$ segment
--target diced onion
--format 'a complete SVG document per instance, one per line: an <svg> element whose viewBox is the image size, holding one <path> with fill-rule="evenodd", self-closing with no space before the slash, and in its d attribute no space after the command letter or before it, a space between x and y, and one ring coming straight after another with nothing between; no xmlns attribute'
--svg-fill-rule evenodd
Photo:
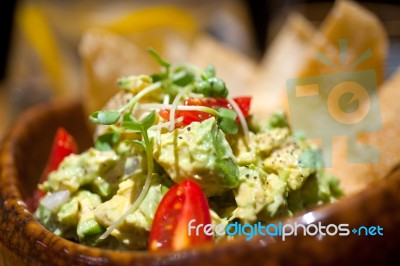
<svg viewBox="0 0 400 266"><path fill-rule="evenodd" d="M65 203L69 201L70 197L70 192L67 190L64 190L56 192L46 195L41 201L40 204L44 206L46 208L53 212L55 212Z"/></svg>
<svg viewBox="0 0 400 266"><path fill-rule="evenodd" d="M139 159L137 158L139 157L128 157L125 162L124 171L124 175L131 175L136 171L141 168L141 164Z"/></svg>

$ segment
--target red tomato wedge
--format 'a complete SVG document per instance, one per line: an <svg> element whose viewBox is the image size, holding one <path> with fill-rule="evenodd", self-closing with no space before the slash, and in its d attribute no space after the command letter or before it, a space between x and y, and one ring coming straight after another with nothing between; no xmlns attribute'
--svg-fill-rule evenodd
<svg viewBox="0 0 400 266"><path fill-rule="evenodd" d="M64 158L73 153L76 153L78 149L75 139L63 128L59 127L57 131L55 136L53 142L49 158L39 181L39 184L47 180L49 173L57 169L59 165L63 160ZM35 189L33 196L33 199L28 202L28 205L31 211L35 211L38 205L39 201L45 194L45 192L39 189Z"/></svg>
<svg viewBox="0 0 400 266"><path fill-rule="evenodd" d="M212 234L206 234L203 229L207 224L211 225L211 218L206 197L202 190L196 182L191 180L186 180L175 185L165 194L157 208L150 233L149 246L149 251L165 251L170 250L175 251L185 249L197 245L212 242ZM199 230L195 231L197 226L201 226ZM191 229L189 233L189 223Z"/></svg>
<svg viewBox="0 0 400 266"><path fill-rule="evenodd" d="M251 97L249 96L243 96L241 97L236 97L233 99L237 104L240 109L245 117L247 117L249 115L251 102Z"/></svg>
<svg viewBox="0 0 400 266"><path fill-rule="evenodd" d="M204 106L213 108L217 108L221 107L231 109L233 109L227 100L222 98L192 98L185 101L183 105L190 106ZM189 124L193 122L200 122L207 119L212 116L208 113L197 111L175 111L175 118L183 117L183 121L179 123L176 123L175 127L181 127ZM236 103L245 117L249 115L251 100L251 96L245 96L241 97L237 97L233 98ZM166 121L170 120L170 110L162 110L158 114Z"/></svg>

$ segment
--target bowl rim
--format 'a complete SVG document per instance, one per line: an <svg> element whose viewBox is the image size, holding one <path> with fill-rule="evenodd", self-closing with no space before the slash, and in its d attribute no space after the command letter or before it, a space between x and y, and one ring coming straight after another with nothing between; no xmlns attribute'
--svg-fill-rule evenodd
<svg viewBox="0 0 400 266"><path fill-rule="evenodd" d="M123 251L109 250L88 246L70 241L54 234L49 231L38 222L29 211L18 188L20 182L14 153L19 140L25 130L29 128L35 120L45 117L48 113L71 108L80 108L82 104L81 100L73 99L49 102L32 107L19 116L1 142L0 151L0 210L4 213L0 217L0 242L15 255L26 260L31 258L26 258L27 255L31 256L48 249L52 252L58 252L64 259L71 255L75 257L64 265L68 265L72 262L79 264L108 265L117 265L137 263L146 264L182 264L215 261L214 255L220 255L235 261L235 257L239 257L248 254L259 255L268 260L267 256L273 251L279 250L285 247L296 245L297 238L290 238L284 241L266 236L257 236L247 242L243 237L234 240L221 243L217 245L211 244L177 252L167 252L153 253L141 251ZM326 204L301 212L290 218L278 219L272 222L293 223L305 223L304 215L311 213L317 221L323 221L332 216L336 219L339 212L347 210L377 196L378 192L385 188L388 178L382 182L370 184L363 191L345 197L346 201L341 199L334 203ZM45 263L41 257L36 257L36 263ZM11 239L11 235L22 240L17 243ZM10 229L15 229L15 231L10 234Z"/></svg>

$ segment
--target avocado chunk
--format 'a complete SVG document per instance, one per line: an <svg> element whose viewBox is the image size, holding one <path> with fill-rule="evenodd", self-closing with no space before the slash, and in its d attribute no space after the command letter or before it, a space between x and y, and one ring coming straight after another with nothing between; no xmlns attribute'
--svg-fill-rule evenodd
<svg viewBox="0 0 400 266"><path fill-rule="evenodd" d="M186 179L194 179L202 188L207 196L211 196L216 195L235 187L239 186L239 172L237 164L231 148L225 137L225 135L218 127L215 118L210 118L200 123L194 122L183 128L178 128L171 132L165 133L161 135L159 143L155 143L154 148L153 156L157 163L161 165L175 183L177 183Z"/></svg>
<svg viewBox="0 0 400 266"><path fill-rule="evenodd" d="M268 172L272 172L277 174L286 181L288 185L291 190L295 190L300 189L308 177L316 172L315 168L304 167L301 163L301 159L308 150L309 149L304 142L295 140L292 138L288 138L280 147L272 152L263 162L263 168ZM312 163L308 163L308 165L313 165Z"/></svg>
<svg viewBox="0 0 400 266"><path fill-rule="evenodd" d="M334 202L344 193L339 187L339 180L333 176L326 172L322 171L318 171L317 173L309 177L304 184L299 190L291 191L288 196L288 206L291 212L294 213L297 211L309 208L321 204Z"/></svg>
<svg viewBox="0 0 400 266"><path fill-rule="evenodd" d="M77 235L80 242L89 244L90 245L96 245L98 239L100 235L105 229L103 228L96 222L94 214L95 209L101 204L101 199L99 195L90 192L88 191L82 190L78 193L77 197L79 204L80 211L80 215L79 220L77 226Z"/></svg>
<svg viewBox="0 0 400 266"><path fill-rule="evenodd" d="M82 238L86 238L97 235L104 232L104 228L94 219L86 219L88 220L84 220L78 224L78 235L82 237Z"/></svg>
<svg viewBox="0 0 400 266"><path fill-rule="evenodd" d="M73 154L64 159L56 171L51 172L48 179L45 183L45 189L51 191L57 191L66 189L73 193L79 190L80 187L89 184L95 186L95 190L104 196L107 195L108 186L104 177L108 174L108 172L121 158L113 151L100 151L92 148L87 151L79 155Z"/></svg>
<svg viewBox="0 0 400 266"><path fill-rule="evenodd" d="M123 223L110 233L110 234L128 248L141 249L146 248L148 236L157 207L163 196L169 188L162 183L161 178L154 174L152 177L150 188L146 196L137 210L127 216ZM118 218L122 216L133 203L143 187L146 176L142 172L138 171L130 178L123 181L119 184L119 188L116 194L109 200L99 205L94 212L96 221L103 227L110 227Z"/></svg>
<svg viewBox="0 0 400 266"><path fill-rule="evenodd" d="M234 190L235 200L237 204L237 208L232 212L233 218L238 218L245 223L252 223L258 220L263 221L267 221L279 216L286 208L286 201L288 190L287 185L277 174L268 174L260 168L253 165L245 167L240 167L240 177L241 183L239 187Z"/></svg>
<svg viewBox="0 0 400 266"><path fill-rule="evenodd" d="M290 132L288 128L272 128L255 134L252 132L250 132L248 141L247 145L245 139L243 135L241 134L230 136L228 140L235 156L239 166L254 164L256 165L261 164L261 161L268 157L272 151L279 148L286 140L289 136Z"/></svg>
<svg viewBox="0 0 400 266"><path fill-rule="evenodd" d="M57 214L57 219L62 226L67 228L76 226L79 220L79 202L77 198L73 197L70 201L62 205L60 209Z"/></svg>

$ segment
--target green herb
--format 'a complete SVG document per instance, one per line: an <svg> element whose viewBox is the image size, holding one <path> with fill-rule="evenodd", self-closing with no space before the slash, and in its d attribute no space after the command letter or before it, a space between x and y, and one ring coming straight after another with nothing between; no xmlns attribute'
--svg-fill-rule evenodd
<svg viewBox="0 0 400 266"><path fill-rule="evenodd" d="M131 89L132 85L132 78L131 76L129 77L124 77L119 79L118 82L118 86L120 89L127 90Z"/></svg>
<svg viewBox="0 0 400 266"><path fill-rule="evenodd" d="M168 78L168 74L167 76L165 73L153 73L155 74L151 74L150 77L152 78L153 82L160 82Z"/></svg>
<svg viewBox="0 0 400 266"><path fill-rule="evenodd" d="M148 48L147 50L150 55L162 66L166 68L167 70L168 71L171 65L171 63L170 63L164 59L152 48Z"/></svg>
<svg viewBox="0 0 400 266"><path fill-rule="evenodd" d="M219 79L220 78L215 77L215 68L212 66L208 66L201 74L201 79L197 82L197 86L195 87L193 91L197 93L201 93L205 96L207 97L226 98L228 95L228 90L223 80Z"/></svg>
<svg viewBox="0 0 400 266"><path fill-rule="evenodd" d="M104 151L111 150L114 146L116 144L119 142L121 136L121 132L113 131L109 131L97 137L95 141L95 148L99 150Z"/></svg>
<svg viewBox="0 0 400 266"><path fill-rule="evenodd" d="M175 74L182 73L180 77L173 81L173 84L183 87L187 86L191 84L195 81L195 73L186 67L182 66L180 67L178 67L174 72Z"/></svg>
<svg viewBox="0 0 400 266"><path fill-rule="evenodd" d="M121 114L120 111L110 110L101 110L103 111L98 111L91 114L90 116L90 120L98 124L109 125L115 124L119 119Z"/></svg>
<svg viewBox="0 0 400 266"><path fill-rule="evenodd" d="M280 128L289 127L289 123L288 123L286 115L284 112L285 111L278 111L276 112L270 116L267 122L267 128L271 129L274 128Z"/></svg>
<svg viewBox="0 0 400 266"><path fill-rule="evenodd" d="M225 133L230 134L236 134L238 131L238 126L236 121L237 115L235 111L225 108L219 108L218 111L219 116L218 119L218 124L222 131L223 130Z"/></svg>
<svg viewBox="0 0 400 266"><path fill-rule="evenodd" d="M203 80L207 80L213 77L215 77L215 67L212 65L208 65L206 69L205 69L201 75L201 77Z"/></svg>
<svg viewBox="0 0 400 266"><path fill-rule="evenodd" d="M202 93L205 97L226 98L228 95L228 90L223 80L215 76L215 66L210 65L201 73L196 82L196 76L193 70L186 66L181 66L176 68L173 73L175 77L171 76L170 70L171 66L171 63L164 59L151 48L147 50L155 60L155 61L165 68L165 71L163 72L151 75L153 81L158 81L163 82L163 88L166 89L167 93L173 96L177 95L179 88L189 86L193 86L192 90L196 93ZM179 77L176 76L177 73Z"/></svg>
<svg viewBox="0 0 400 266"><path fill-rule="evenodd" d="M145 75L142 75L138 76L131 76L123 77L118 80L118 85L119 89L124 90L130 91L135 89L140 88L147 85L152 83L153 81L153 79L149 76Z"/></svg>

